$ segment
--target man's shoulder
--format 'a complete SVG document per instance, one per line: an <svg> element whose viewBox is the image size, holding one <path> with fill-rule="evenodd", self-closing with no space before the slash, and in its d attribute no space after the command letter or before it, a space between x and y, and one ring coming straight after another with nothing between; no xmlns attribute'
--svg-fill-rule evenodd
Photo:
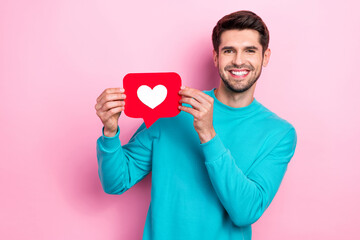
<svg viewBox="0 0 360 240"><path fill-rule="evenodd" d="M261 111L260 117L259 119L262 123L267 129L271 129L279 131L286 131L286 132L292 129L296 130L295 129L292 123L291 123L287 120L285 118L281 117L277 114L266 107L262 104L261 105Z"/></svg>

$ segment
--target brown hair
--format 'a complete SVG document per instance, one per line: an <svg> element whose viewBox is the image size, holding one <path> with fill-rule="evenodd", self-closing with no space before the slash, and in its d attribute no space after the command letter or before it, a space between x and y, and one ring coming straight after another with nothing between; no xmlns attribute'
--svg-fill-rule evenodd
<svg viewBox="0 0 360 240"><path fill-rule="evenodd" d="M258 31L260 35L260 43L263 49L263 54L268 47L269 41L269 32L266 25L261 18L251 11L247 11L243 10L244 11L238 11L227 15L220 19L217 23L213 30L212 35L212 40L214 49L218 54L219 52L220 38L222 33L227 30L231 30L235 29L239 30L250 29Z"/></svg>

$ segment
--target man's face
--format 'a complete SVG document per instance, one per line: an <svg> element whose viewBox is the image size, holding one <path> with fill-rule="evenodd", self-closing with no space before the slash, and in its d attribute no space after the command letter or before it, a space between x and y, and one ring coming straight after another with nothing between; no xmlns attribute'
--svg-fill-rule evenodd
<svg viewBox="0 0 360 240"><path fill-rule="evenodd" d="M226 30L221 35L218 55L214 50L214 62L219 71L220 76L225 86L231 91L239 93L244 92L251 88L255 88L254 84L260 76L263 65L265 67L268 63L270 55L270 49L267 49L263 56L262 47L260 43L260 34L254 30L246 29L244 30Z"/></svg>

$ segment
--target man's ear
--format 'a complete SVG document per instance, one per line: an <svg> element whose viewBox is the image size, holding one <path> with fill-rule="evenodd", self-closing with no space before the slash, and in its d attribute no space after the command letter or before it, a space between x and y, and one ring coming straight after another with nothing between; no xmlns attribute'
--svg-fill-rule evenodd
<svg viewBox="0 0 360 240"><path fill-rule="evenodd" d="M213 52L213 59L214 65L217 69L218 65L218 55L214 49Z"/></svg>
<svg viewBox="0 0 360 240"><path fill-rule="evenodd" d="M270 58L271 52L271 51L269 48L265 50L264 55L263 63L263 67L266 67L268 64Z"/></svg>

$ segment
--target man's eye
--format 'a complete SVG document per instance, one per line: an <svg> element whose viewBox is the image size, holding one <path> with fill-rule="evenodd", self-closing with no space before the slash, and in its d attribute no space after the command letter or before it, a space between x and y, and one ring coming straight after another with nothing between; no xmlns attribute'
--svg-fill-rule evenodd
<svg viewBox="0 0 360 240"><path fill-rule="evenodd" d="M253 50L249 49L249 50L246 51L250 53L255 53L255 50Z"/></svg>
<svg viewBox="0 0 360 240"><path fill-rule="evenodd" d="M224 53L232 53L234 51L229 49L228 50L224 50Z"/></svg>

